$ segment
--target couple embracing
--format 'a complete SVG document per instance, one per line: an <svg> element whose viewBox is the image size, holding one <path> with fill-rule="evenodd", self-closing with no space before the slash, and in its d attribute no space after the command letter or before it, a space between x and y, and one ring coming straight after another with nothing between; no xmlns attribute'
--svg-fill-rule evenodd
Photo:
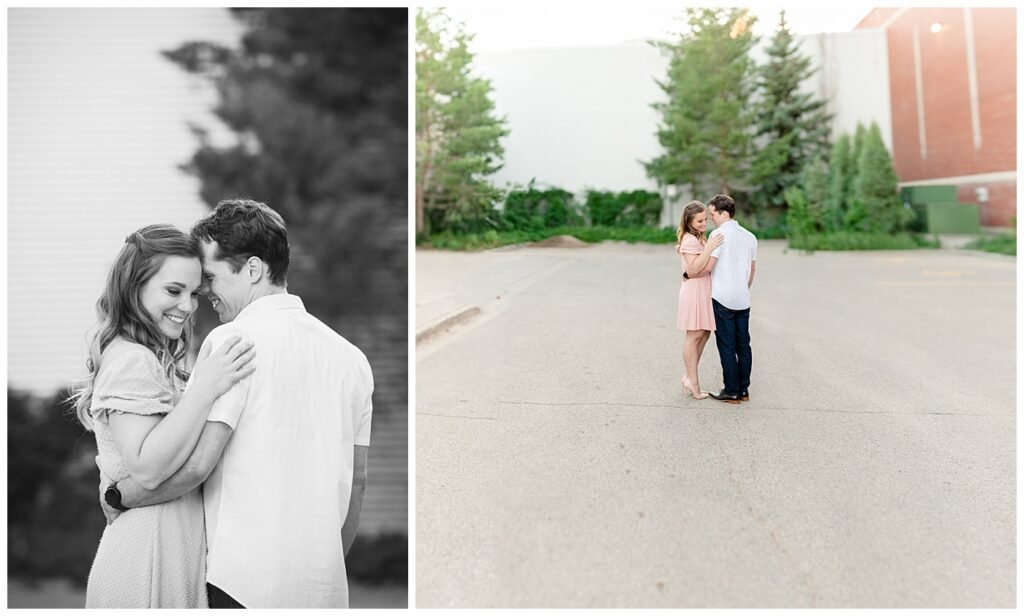
<svg viewBox="0 0 1024 616"><path fill-rule="evenodd" d="M78 418L96 436L102 508L108 519L89 575L86 608L348 607L348 590L344 558L355 537L365 485L372 405L373 378L364 354L306 311L300 298L287 292L289 245L284 219L267 205L249 200L223 201L187 234L170 225L149 225L129 235L115 260L97 305L99 321L89 348L86 378L75 396ZM207 336L192 367L187 364L198 294L206 295L223 323Z"/></svg>
<svg viewBox="0 0 1024 616"><path fill-rule="evenodd" d="M679 294L677 328L686 332L683 353L685 371L682 382L685 393L697 399L711 398L734 404L749 400L749 390L752 359L749 331L750 291L756 268L757 239L735 221L735 202L727 195L717 195L705 205L698 201L691 201L684 209L677 232L677 250L682 260L683 280ZM722 366L724 386L718 393L700 391L698 365L705 345L713 330ZM708 217L715 223L715 230L705 239Z"/></svg>

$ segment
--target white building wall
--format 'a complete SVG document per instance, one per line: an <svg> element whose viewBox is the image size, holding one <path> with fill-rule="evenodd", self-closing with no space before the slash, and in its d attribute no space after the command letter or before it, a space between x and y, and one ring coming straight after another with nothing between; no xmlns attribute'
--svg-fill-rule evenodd
<svg viewBox="0 0 1024 616"><path fill-rule="evenodd" d="M640 41L611 46L522 50L479 54L475 62L475 73L491 81L497 114L507 116L510 134L505 140L505 167L490 179L499 187L528 183L534 177L539 184L555 186L579 193L589 188L618 191L642 189L658 191L656 183L647 177L641 161L651 160L661 153L656 134L660 116L650 105L665 98L655 80L664 80L669 61L658 48ZM844 131L852 134L858 123L878 122L885 142L891 149L892 137L889 101L888 55L884 30L865 30L798 37L802 50L820 70L805 84L807 89L825 98L833 115L833 137ZM677 194L662 215L662 225L674 225L689 195ZM767 37L752 53L756 62L763 63ZM707 199L711 195L699 195L695 198Z"/></svg>
<svg viewBox="0 0 1024 616"><path fill-rule="evenodd" d="M874 120L879 126L883 141L891 152L892 146L892 130L887 39L885 31L876 29L837 33L812 35L799 38L801 53L809 57L818 71L805 84L805 90L814 93L827 101L827 108L833 114L832 139L843 133L853 135L859 122L868 127Z"/></svg>
<svg viewBox="0 0 1024 616"><path fill-rule="evenodd" d="M651 157L659 148L654 132L659 116L649 105L664 96L653 79L663 77L668 63L659 50L643 42L611 46L528 50L479 54L474 65L478 74L491 80L497 113L507 117L510 134L505 140L505 167L491 178L496 185L527 184L534 177L541 185L553 185L576 192L589 188L615 190L656 189L656 184L646 177L640 160Z"/></svg>
<svg viewBox="0 0 1024 616"><path fill-rule="evenodd" d="M186 122L214 123L209 111L216 100L213 90L159 55L191 39L211 39L234 45L241 29L225 9L13 9L8 9L8 107L7 264L8 272L7 375L9 386L48 395L84 374L86 332L95 322L95 306L111 263L130 232L150 223L171 223L185 230L208 211L199 198L199 181L176 168L190 158L197 145Z"/></svg>

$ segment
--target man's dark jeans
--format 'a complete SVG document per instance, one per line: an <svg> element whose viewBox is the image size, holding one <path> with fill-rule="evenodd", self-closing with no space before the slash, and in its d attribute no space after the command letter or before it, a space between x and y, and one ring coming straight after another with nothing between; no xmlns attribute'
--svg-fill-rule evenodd
<svg viewBox="0 0 1024 616"><path fill-rule="evenodd" d="M212 584L207 583L208 599L209 608L213 609L226 608L239 608L244 609L245 607L225 592Z"/></svg>
<svg viewBox="0 0 1024 616"><path fill-rule="evenodd" d="M749 388L752 363L749 330L749 308L742 310L731 310L715 300L712 300L716 324L716 343L721 360L725 392L729 394L740 394Z"/></svg>

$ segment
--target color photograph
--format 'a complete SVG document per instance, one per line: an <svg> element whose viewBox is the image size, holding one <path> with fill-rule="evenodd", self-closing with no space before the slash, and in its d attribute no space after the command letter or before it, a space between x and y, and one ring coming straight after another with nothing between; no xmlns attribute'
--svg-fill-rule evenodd
<svg viewBox="0 0 1024 616"><path fill-rule="evenodd" d="M550 3L540 7L436 5L416 9L415 374L416 606L426 608L1013 608L1016 603L1016 278L1017 10L1011 6L883 7L862 4L821 6L756 3L745 8L639 4L578 6Z"/></svg>

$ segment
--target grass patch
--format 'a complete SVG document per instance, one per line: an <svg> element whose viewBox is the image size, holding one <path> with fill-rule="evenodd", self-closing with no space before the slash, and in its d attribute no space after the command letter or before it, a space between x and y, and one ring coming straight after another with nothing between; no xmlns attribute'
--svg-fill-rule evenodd
<svg viewBox="0 0 1024 616"><path fill-rule="evenodd" d="M624 241L630 243L638 242L660 244L667 244L676 242L675 230L670 228L660 229L642 227L628 228L606 227L595 226L593 227L563 227L535 230L496 231L492 230L480 233L456 234L448 232L418 238L417 244L439 249L472 251L489 249L507 245L541 241L548 238L561 235L571 236L588 243L598 243L604 241Z"/></svg>
<svg viewBox="0 0 1024 616"><path fill-rule="evenodd" d="M916 235L905 233L890 234L876 233L860 233L843 231L831 233L791 237L788 244L791 249L814 251L819 250L896 250L926 248L939 248L938 240L921 235Z"/></svg>
<svg viewBox="0 0 1024 616"><path fill-rule="evenodd" d="M986 236L980 237L966 245L965 248L1007 255L1016 256L1016 233L1010 234L1000 234L992 236Z"/></svg>

